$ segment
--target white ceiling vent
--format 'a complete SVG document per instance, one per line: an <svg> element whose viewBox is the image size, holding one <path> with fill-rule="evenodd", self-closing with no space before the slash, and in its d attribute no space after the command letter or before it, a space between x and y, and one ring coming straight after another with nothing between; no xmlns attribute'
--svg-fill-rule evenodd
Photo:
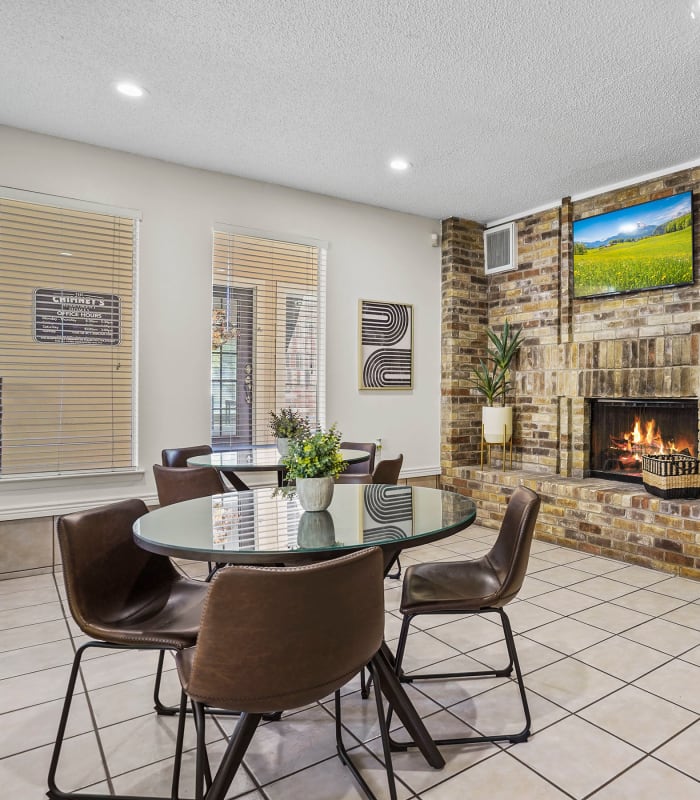
<svg viewBox="0 0 700 800"><path fill-rule="evenodd" d="M484 230L485 273L490 274L517 269L517 222L511 222Z"/></svg>

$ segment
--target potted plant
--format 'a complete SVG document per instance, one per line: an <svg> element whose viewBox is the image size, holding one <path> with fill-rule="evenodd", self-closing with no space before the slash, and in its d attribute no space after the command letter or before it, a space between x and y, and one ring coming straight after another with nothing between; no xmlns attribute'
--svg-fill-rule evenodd
<svg viewBox="0 0 700 800"><path fill-rule="evenodd" d="M522 330L514 331L507 319L500 334L491 329L486 330L491 346L488 352L488 364L481 360L478 367L474 368L469 382L486 398L487 406L482 409L482 418L484 441L490 444L506 444L512 436L512 407L505 404L507 392L510 388L509 371L512 360L520 349Z"/></svg>
<svg viewBox="0 0 700 800"><path fill-rule="evenodd" d="M270 430L276 438L278 450L281 456L285 456L288 451L288 445L289 439L308 436L310 432L310 425L308 419L299 412L294 410L290 407L284 407L277 413L270 411Z"/></svg>
<svg viewBox="0 0 700 800"><path fill-rule="evenodd" d="M333 424L326 432L320 429L301 438L291 438L289 442L289 453L281 459L287 470L287 480L295 480L297 495L304 511L323 511L329 506L332 498L335 478L345 469L346 464L343 460L340 450L341 435Z"/></svg>

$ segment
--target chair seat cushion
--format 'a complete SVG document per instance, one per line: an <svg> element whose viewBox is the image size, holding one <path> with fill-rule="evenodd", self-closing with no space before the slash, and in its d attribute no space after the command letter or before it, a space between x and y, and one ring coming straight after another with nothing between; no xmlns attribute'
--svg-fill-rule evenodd
<svg viewBox="0 0 700 800"><path fill-rule="evenodd" d="M442 562L424 563L410 566L405 572L400 609L402 613L459 612L477 611L482 608L502 606L511 598L501 598L502 581L485 557L464 562Z"/></svg>
<svg viewBox="0 0 700 800"><path fill-rule="evenodd" d="M203 603L209 587L205 582L183 578L173 582L168 588L167 596L147 605L138 605L131 609L122 609L122 613L113 622L103 619L98 621L94 620L84 626L84 631L94 638L101 639L115 643L132 644L161 645L165 648L181 649L193 645L197 639Z"/></svg>

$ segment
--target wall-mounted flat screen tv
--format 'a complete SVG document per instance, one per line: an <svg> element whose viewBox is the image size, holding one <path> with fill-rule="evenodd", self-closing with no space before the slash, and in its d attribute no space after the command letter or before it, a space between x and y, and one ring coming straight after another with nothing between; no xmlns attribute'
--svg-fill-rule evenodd
<svg viewBox="0 0 700 800"><path fill-rule="evenodd" d="M693 284L693 248L692 193L686 192L575 221L573 225L574 257L574 297L580 298L640 291L663 287Z"/></svg>

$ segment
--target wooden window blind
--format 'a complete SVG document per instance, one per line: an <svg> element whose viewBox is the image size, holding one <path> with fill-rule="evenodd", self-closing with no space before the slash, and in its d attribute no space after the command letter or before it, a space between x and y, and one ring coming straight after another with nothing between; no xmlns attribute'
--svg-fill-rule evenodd
<svg viewBox="0 0 700 800"><path fill-rule="evenodd" d="M296 243L216 230L213 243L212 444L218 449L274 442L269 428L269 412L291 406L310 418L312 425L323 424L324 399L323 302L325 263L325 248L317 245Z"/></svg>
<svg viewBox="0 0 700 800"><path fill-rule="evenodd" d="M136 220L131 217L0 197L0 472L1 476L91 471L113 471L134 467L134 283Z"/></svg>

